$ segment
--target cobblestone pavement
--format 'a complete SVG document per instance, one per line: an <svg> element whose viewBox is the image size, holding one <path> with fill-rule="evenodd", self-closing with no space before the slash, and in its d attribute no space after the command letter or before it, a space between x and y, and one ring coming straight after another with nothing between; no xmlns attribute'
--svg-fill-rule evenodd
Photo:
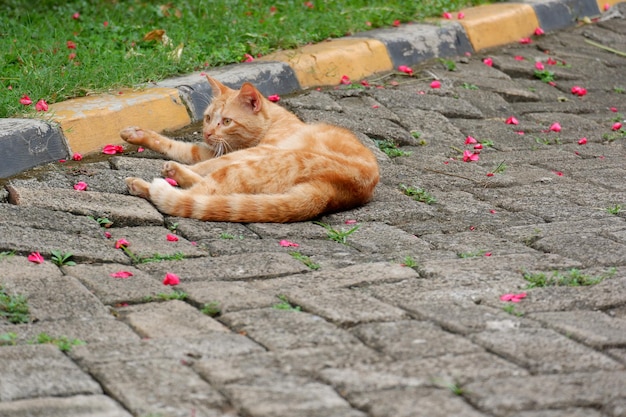
<svg viewBox="0 0 626 417"><path fill-rule="evenodd" d="M344 243L330 240L327 228L312 222L292 224L228 224L164 217L145 201L128 195L123 180L127 176L157 177L163 161L149 151L47 166L8 181L0 196L0 298L26 296L29 317L10 307L15 324L0 316L0 416L260 416L379 417L388 416L626 417L626 128L613 128L626 114L626 59L586 41L624 50L626 43L626 19L616 18L481 54L415 68L415 77L393 75L369 82L386 88L338 88L285 97L280 102L308 121L322 120L353 128L379 156L382 178L374 200L365 207L320 218ZM541 62L555 77L556 87L534 77L535 62ZM56 266L51 260L54 251L73 254L74 266ZM168 272L180 276L180 284L172 288L161 283ZM30 252L40 252L46 260L41 265L28 261ZM113 246L119 238L130 242L126 252ZM89 184L86 192L71 189L80 180ZM110 276L122 270L133 274L125 279ZM573 95L574 85L586 89L586 95ZM439 90L429 87L433 76L441 82ZM504 294L526 294L507 301L501 299ZM113 221L108 229L93 219ZM469 135L483 146L466 143ZM281 247L281 239L298 245ZM505 123L514 116L520 124ZM492 68L481 61L492 58Z"/></svg>

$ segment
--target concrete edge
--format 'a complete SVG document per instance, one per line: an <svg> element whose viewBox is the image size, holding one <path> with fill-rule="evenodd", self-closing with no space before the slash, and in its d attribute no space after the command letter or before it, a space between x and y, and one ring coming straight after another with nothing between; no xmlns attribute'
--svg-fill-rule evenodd
<svg viewBox="0 0 626 417"><path fill-rule="evenodd" d="M499 3L460 10L449 20L442 20L433 24L406 24L396 28L378 29L288 51L281 51L250 63L235 64L205 71L232 88L237 88L247 80L256 85L264 95L293 93L316 86L338 85L343 75L356 79L365 78L379 72L389 71L401 65L411 66L432 58L456 56L519 41L522 37L529 37L539 26L547 32L572 26L583 17L596 18L606 6L611 7L626 0L525 0L521 2ZM168 79L138 91L131 91L115 96L110 94L69 100L51 105L50 121L31 119L0 119L0 161L0 178L6 178L39 165L67 158L74 152L86 154L100 152L104 145L123 143L116 132L127 125L139 125L159 131L177 129L202 119L203 110L212 98L212 92L202 73L198 72L186 76Z"/></svg>

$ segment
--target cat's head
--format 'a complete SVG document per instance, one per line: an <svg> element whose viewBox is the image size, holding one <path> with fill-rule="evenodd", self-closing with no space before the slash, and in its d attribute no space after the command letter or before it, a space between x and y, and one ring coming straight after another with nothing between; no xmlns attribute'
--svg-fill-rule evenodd
<svg viewBox="0 0 626 417"><path fill-rule="evenodd" d="M233 151L257 145L269 127L270 121L267 109L271 104L252 84L245 82L239 90L234 90L224 85L214 78L206 77L213 90L213 100L204 112L203 127L203 137L205 142L214 148L219 155Z"/></svg>

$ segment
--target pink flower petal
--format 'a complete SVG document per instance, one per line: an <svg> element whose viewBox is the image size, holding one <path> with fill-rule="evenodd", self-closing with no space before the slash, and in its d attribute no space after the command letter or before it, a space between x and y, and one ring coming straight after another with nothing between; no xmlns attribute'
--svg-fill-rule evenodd
<svg viewBox="0 0 626 417"><path fill-rule="evenodd" d="M32 101L28 95L25 94L20 98L19 103L26 106L32 104Z"/></svg>
<svg viewBox="0 0 626 417"><path fill-rule="evenodd" d="M611 7L612 6L608 3L605 3L603 6L603 11L608 11Z"/></svg>
<svg viewBox="0 0 626 417"><path fill-rule="evenodd" d="M68 49L76 49L76 43L72 41L67 41L66 44Z"/></svg>
<svg viewBox="0 0 626 417"><path fill-rule="evenodd" d="M357 223L357 220L351 219L344 221L344 224L349 225L353 225Z"/></svg>
<svg viewBox="0 0 626 417"><path fill-rule="evenodd" d="M446 19L452 19L452 14L449 12L444 12L443 14L443 18Z"/></svg>
<svg viewBox="0 0 626 417"><path fill-rule="evenodd" d="M105 238L109 239L113 236L112 235L110 232L106 231L104 233Z"/></svg>
<svg viewBox="0 0 626 417"><path fill-rule="evenodd" d="M531 38L527 37L525 38L521 38L519 42L521 44L528 44L532 43L532 42Z"/></svg>
<svg viewBox="0 0 626 417"><path fill-rule="evenodd" d="M244 56L245 57L243 61L244 62L250 62L254 61L254 57L252 55L245 53Z"/></svg>
<svg viewBox="0 0 626 417"><path fill-rule="evenodd" d="M545 67L542 62L539 62L539 61L535 63L535 68L538 70L544 70L545 68Z"/></svg>
<svg viewBox="0 0 626 417"><path fill-rule="evenodd" d="M457 19L461 20L465 18L465 16L463 12L458 12L457 17Z"/></svg>
<svg viewBox="0 0 626 417"><path fill-rule="evenodd" d="M556 122L552 124L549 129L550 131L559 132L561 131L561 125L557 122Z"/></svg>
<svg viewBox="0 0 626 417"><path fill-rule="evenodd" d="M174 179L167 177L169 178L165 178L166 182L167 182L172 186L178 186L178 184Z"/></svg>
<svg viewBox="0 0 626 417"><path fill-rule="evenodd" d="M82 154L78 153L74 153L72 156L72 159L75 161L79 161L83 159L83 158Z"/></svg>
<svg viewBox="0 0 626 417"><path fill-rule="evenodd" d="M141 147L140 146L137 150L138 153L144 152L145 150L145 148Z"/></svg>
<svg viewBox="0 0 626 417"><path fill-rule="evenodd" d="M544 35L545 33L545 31L541 28L539 27L535 29L534 34L537 36Z"/></svg>
<svg viewBox="0 0 626 417"><path fill-rule="evenodd" d="M491 257L492 255L492 253L491 252L487 252L483 255L486 257Z"/></svg>
<svg viewBox="0 0 626 417"><path fill-rule="evenodd" d="M488 66L492 67L493 66L493 62L492 58L485 58L484 60L483 58L483 63Z"/></svg>
<svg viewBox="0 0 626 417"><path fill-rule="evenodd" d="M490 214L496 214L497 213L496 210L492 210L494 209L490 210Z"/></svg>
<svg viewBox="0 0 626 417"><path fill-rule="evenodd" d="M118 249L123 248L121 247L126 247L130 246L130 244L127 240L122 238L123 239L118 239L115 243L115 248Z"/></svg>
<svg viewBox="0 0 626 417"><path fill-rule="evenodd" d="M479 159L479 155L478 153L469 151L470 150L465 150L463 154L463 161L466 162L478 161Z"/></svg>
<svg viewBox="0 0 626 417"><path fill-rule="evenodd" d="M622 127L622 123L618 122L617 122L613 124L612 129L614 131L620 130Z"/></svg>
<svg viewBox="0 0 626 417"><path fill-rule="evenodd" d="M510 124L517 125L519 124L519 122L514 116L510 116L505 122L506 124Z"/></svg>
<svg viewBox="0 0 626 417"><path fill-rule="evenodd" d="M165 285L174 286L179 284L180 283L180 279L176 274L172 273L166 273L166 275L163 281L164 286Z"/></svg>
<svg viewBox="0 0 626 417"><path fill-rule="evenodd" d="M430 87L433 89L439 89L441 86L441 82L437 80L435 80L431 82Z"/></svg>
<svg viewBox="0 0 626 417"><path fill-rule="evenodd" d="M269 101L273 102L277 102L280 101L280 96L276 94L275 94L267 97Z"/></svg>
<svg viewBox="0 0 626 417"><path fill-rule="evenodd" d="M405 73L409 75L412 75L413 73L413 69L407 66L403 65L402 65L398 67L398 71Z"/></svg>
<svg viewBox="0 0 626 417"><path fill-rule="evenodd" d="M179 240L178 236L177 236L173 234L168 234L166 237L167 240L173 242L174 242Z"/></svg>
<svg viewBox="0 0 626 417"><path fill-rule="evenodd" d="M559 171L553 171L554 174L558 176L562 176L564 175L563 172Z"/></svg>
<svg viewBox="0 0 626 417"><path fill-rule="evenodd" d="M74 190L81 191L83 191L87 190L88 186L88 184L82 181L77 183L73 186Z"/></svg>
<svg viewBox="0 0 626 417"><path fill-rule="evenodd" d="M126 279L133 276L134 275L132 272L128 271L117 271L119 272L111 273L110 275L111 277L121 279Z"/></svg>
<svg viewBox="0 0 626 417"><path fill-rule="evenodd" d="M119 153L123 153L124 149L121 145L118 145L108 144L103 147L102 152L102 153L112 155Z"/></svg>
<svg viewBox="0 0 626 417"><path fill-rule="evenodd" d="M573 86L571 90L572 94L576 95L580 97L581 97L587 94L587 90L585 88L578 86Z"/></svg>
<svg viewBox="0 0 626 417"><path fill-rule="evenodd" d="M549 57L546 62L547 64L553 66L551 65L556 65L557 63L557 62L554 58L550 57Z"/></svg>
<svg viewBox="0 0 626 417"><path fill-rule="evenodd" d="M466 145L472 144L476 144L477 142L477 140L471 136L467 136L465 142Z"/></svg>
<svg viewBox="0 0 626 417"><path fill-rule="evenodd" d="M401 23L400 20L396 19L396 21L395 19L392 25L395 27L399 27Z"/></svg>
<svg viewBox="0 0 626 417"><path fill-rule="evenodd" d="M36 103L35 107L37 111L44 111L42 112L48 111L48 106L47 102L43 99L41 99Z"/></svg>
<svg viewBox="0 0 626 417"><path fill-rule="evenodd" d="M584 138L581 138L578 142L579 145L583 145L587 144L587 138L583 137Z"/></svg>
<svg viewBox="0 0 626 417"><path fill-rule="evenodd" d="M517 55L514 58L515 60L520 61L526 60L525 59L523 56Z"/></svg>
<svg viewBox="0 0 626 417"><path fill-rule="evenodd" d="M611 107L610 109L612 112L616 112L619 110L615 107Z"/></svg>
<svg viewBox="0 0 626 417"><path fill-rule="evenodd" d="M27 258L28 260L29 261L33 263L40 264L44 262L44 259L42 255L38 252L33 252L29 254Z"/></svg>
<svg viewBox="0 0 626 417"><path fill-rule="evenodd" d="M74 20L78 20L80 18L80 14L77 12L73 14L72 17Z"/></svg>
<svg viewBox="0 0 626 417"><path fill-rule="evenodd" d="M479 143L473 146L475 147L472 147L476 150L480 150L483 149L483 145Z"/></svg>
<svg viewBox="0 0 626 417"><path fill-rule="evenodd" d="M350 79L347 75L343 75L341 78L340 83L344 85L349 85L351 84L351 80Z"/></svg>
<svg viewBox="0 0 626 417"><path fill-rule="evenodd" d="M500 300L503 301L510 301L514 296L514 294L508 293L500 296Z"/></svg>
<svg viewBox="0 0 626 417"><path fill-rule="evenodd" d="M282 247L299 247L300 245L296 243L292 242L288 240L281 240L278 244Z"/></svg>

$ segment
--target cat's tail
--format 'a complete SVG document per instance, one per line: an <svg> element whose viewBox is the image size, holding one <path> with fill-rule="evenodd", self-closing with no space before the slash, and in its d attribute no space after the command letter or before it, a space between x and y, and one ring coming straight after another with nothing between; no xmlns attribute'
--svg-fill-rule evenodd
<svg viewBox="0 0 626 417"><path fill-rule="evenodd" d="M337 207L330 206L334 191L332 187L321 184L304 183L293 187L285 194L247 194L207 195L180 189L171 186L164 179L155 179L150 186L150 199L161 212L175 216L193 218L208 221L221 221L247 223L258 222L272 222L283 223L309 220L328 211L334 211ZM350 202L345 201L341 208L346 209L367 203L370 192L362 198L356 198Z"/></svg>

